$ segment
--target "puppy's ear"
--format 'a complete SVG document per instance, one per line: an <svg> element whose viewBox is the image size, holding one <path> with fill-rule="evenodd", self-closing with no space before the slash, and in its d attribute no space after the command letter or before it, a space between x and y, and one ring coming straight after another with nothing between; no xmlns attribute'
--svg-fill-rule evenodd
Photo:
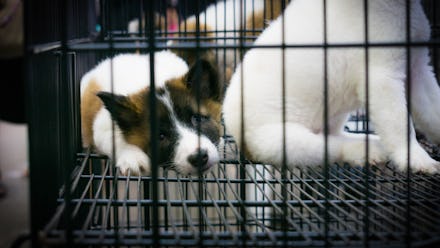
<svg viewBox="0 0 440 248"><path fill-rule="evenodd" d="M223 86L219 79L219 75L216 67L209 61L205 59L198 59L192 66L188 72L185 77L185 83L188 89L190 89L193 95L202 99L210 98L217 101L221 101L223 93Z"/></svg>
<svg viewBox="0 0 440 248"><path fill-rule="evenodd" d="M132 126L139 121L139 116L134 109L134 107L127 97L120 95L113 94L108 92L98 92L97 95L102 101L107 110L110 112L112 118L118 125L122 130L127 131Z"/></svg>

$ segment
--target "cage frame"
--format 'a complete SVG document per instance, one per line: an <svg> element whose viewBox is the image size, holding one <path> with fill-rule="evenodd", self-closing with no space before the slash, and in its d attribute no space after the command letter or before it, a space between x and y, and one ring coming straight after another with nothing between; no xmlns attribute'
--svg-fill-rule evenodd
<svg viewBox="0 0 440 248"><path fill-rule="evenodd" d="M31 172L30 176L31 194L31 226L33 246L73 244L90 245L120 245L183 246L187 247L196 246L340 246L354 245L359 246L380 246L389 245L396 246L438 244L439 224L429 224L438 228L432 233L426 232L421 234L411 231L410 218L405 221L404 231L387 235L399 237L394 240L369 231L369 210L377 214L378 210L366 207L366 226L362 232L354 232L352 240L339 233L340 242L330 239L339 235L331 232L329 222L333 214L327 209L331 207L338 208L337 204L329 200L333 192L325 191L324 201L310 202L325 209L323 216L318 216L324 220L322 233L317 232L309 237L303 233L304 241L296 241L295 237L301 237L301 233L291 233L287 229L280 232L254 233L246 231L248 218L259 219L249 213L248 206L255 207L266 204L282 213L287 213L288 209L295 211L291 206L295 202L286 199L265 203L253 202L246 199L204 202L200 200L185 202L160 201L157 194L149 203L141 201L141 205L158 210L162 207L186 204L197 206L208 205L221 210L223 206L236 207L236 215L243 218L236 228L243 230L240 234L198 231L200 236L194 239L184 238L198 233L161 233L159 219L151 218L151 232L132 233L116 232L108 234L104 232L94 233L88 229L85 233L79 232L68 224L61 230L52 229L56 222L63 221L67 223L80 205L65 204L61 211L63 203L77 203L85 199L84 194L78 199L68 190L76 187L83 178L92 177L82 174L88 160L103 160L108 162L110 160L80 149L79 116L78 102L79 96L77 53L99 51L111 54L122 51L141 51L151 52L166 48L191 48L195 43L171 46L163 42L157 42L152 35L135 43L130 40L110 36L108 40L101 36L95 37L94 28L88 25L87 38L77 39L75 31L65 29L73 14L70 10L72 6L82 6L80 1L60 1L49 8L48 12L55 13L61 21L55 36L46 40L37 36L37 31L30 31L41 23L33 23L43 13L32 13L36 5L35 1L27 1L25 5L27 35L26 40L26 53L29 84L27 89ZM248 173L244 167L259 165L239 156L232 159L225 159L221 162L225 165L231 163L240 168L238 178L204 178L184 179L161 177L155 172L152 177L126 177L118 175L118 172L107 167L107 171L115 174L108 177L95 177L116 188L119 181L143 183L150 182L153 188L170 181L181 180L183 184L192 181L197 183L199 191L203 183L228 183L237 186L240 195L246 195L246 184L265 185L263 191L273 183L290 183L293 188L297 182L312 189L310 185L316 184L323 188L338 183L355 191L366 191L366 203L380 205L386 202L398 209L403 208L395 204L401 200L394 201L384 198L383 202L370 199L369 194L377 194L368 184L371 170L385 170L396 178L382 178L375 183L402 183L392 186L403 189L406 184L409 201L418 206L427 207L419 202L428 201L436 209L440 209L440 198L436 198L434 193L429 196L434 199L418 199L413 197L426 192L421 191L411 192L411 184L422 185L417 179L435 188L440 185L440 179L438 175L431 176L407 175L397 172L391 167L379 168L372 166L365 169L340 165L333 167L323 167L321 172L309 172L301 169L297 172L278 171L282 174L290 173L297 177L297 181L290 179L244 179ZM197 48L203 49L216 48L234 48L245 49L259 48L243 40L237 45L225 45L218 47L197 38L195 42ZM36 75L41 69L37 63L44 60L51 62L56 61L57 67L50 72L45 85L33 77L44 77L48 75ZM434 40L427 42L411 43L411 46L431 46L437 49L440 45L440 29L437 25L433 30ZM351 186L349 177L342 179L334 177L339 168L343 174L359 178L354 183L363 190L359 190ZM365 47L365 44L326 44L325 47ZM410 209L412 205L406 203L407 218L414 211L422 216L423 221L428 218L425 213ZM322 45L286 45L285 48L321 47ZM352 201L340 201L353 209L350 204L364 205L357 198ZM431 15L440 17L440 11L435 12L436 2L431 0L433 8ZM403 44L382 43L367 46L394 46ZM131 206L131 201L117 201L116 205ZM290 219L281 222L282 226L297 224ZM285 186L280 194L294 197ZM306 180L297 175L314 174L319 178L310 177ZM155 33L151 25L144 30L151 34ZM299 201L294 204L309 206L307 201ZM181 234L180 243L170 239ZM423 238L411 240L414 233ZM101 11L107 7L102 0ZM280 48L277 46L259 46L267 48ZM52 109L48 112L41 111L42 108ZM58 181L47 180L47 178L58 178ZM99 202L112 205L111 201ZM124 189L131 188L127 182ZM263 165L265 171L272 170ZM40 152L43 146L47 152ZM65 183L60 190L59 183ZM426 209L436 215L431 208ZM220 216L225 224L225 216ZM373 219L372 223L378 225L377 221ZM205 214L200 210L199 217ZM369 236L375 234L376 240ZM59 168L66 164L68 168ZM144 5L146 11L148 5ZM390 210L380 209L386 212Z"/></svg>

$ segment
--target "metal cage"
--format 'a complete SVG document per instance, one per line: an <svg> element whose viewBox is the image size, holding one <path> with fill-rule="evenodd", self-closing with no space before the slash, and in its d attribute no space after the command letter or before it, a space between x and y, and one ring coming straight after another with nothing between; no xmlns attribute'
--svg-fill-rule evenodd
<svg viewBox="0 0 440 248"><path fill-rule="evenodd" d="M79 78L103 58L123 52L151 53L163 49L234 50L236 64L262 30L256 29L239 30L230 38L230 42L218 42L214 45L206 41L206 30L197 30L192 34L183 28L173 32L160 27L167 26L167 1L95 0L46 1L25 1L26 15L26 27L29 130L30 139L31 225L33 246L110 246L212 247L235 246L261 247L360 246L434 246L440 244L440 175L409 174L397 171L389 164L365 168L344 164L283 170L279 168L246 160L240 152L231 136L225 135L219 148L222 159L218 167L203 177L185 177L163 168L151 176L121 176L111 159L81 147L79 99ZM440 5L436 0L424 0L423 4L433 27L433 40L425 45L430 47L435 70L439 76ZM177 7L179 20L200 12L216 1L200 0L180 0ZM375 131L365 129L367 121L362 113L357 113L346 123L346 131L358 132ZM430 154L438 160L440 156L439 147L423 141ZM127 30L127 24L134 19L139 21L134 33ZM283 8L287 2L272 0L265 3L281 4ZM221 41L221 29L212 32ZM156 19L156 12L165 17ZM180 41L171 45L168 41Z"/></svg>

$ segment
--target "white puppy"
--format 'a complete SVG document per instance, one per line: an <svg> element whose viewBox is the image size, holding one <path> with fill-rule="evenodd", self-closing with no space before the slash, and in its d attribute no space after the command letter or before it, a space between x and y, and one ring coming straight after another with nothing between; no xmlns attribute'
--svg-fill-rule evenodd
<svg viewBox="0 0 440 248"><path fill-rule="evenodd" d="M244 148L251 159L282 166L283 140L285 136L285 145L288 166L309 166L323 164L325 145L324 132L325 122L324 81L328 82L328 153L330 162L348 162L354 164L364 163L366 158L365 135L349 135L343 132L342 128L348 114L352 111L366 106L366 90L368 82L368 94L369 114L379 137L369 135L369 162L379 162L391 159L401 171L408 167L408 141L410 145L410 165L413 171L436 172L440 164L429 156L416 141L413 123L434 142L440 143L440 90L429 63L428 47L411 47L409 55L405 46L376 46L368 48L368 67L366 63L366 50L363 46L330 48L326 52L319 45L324 44L324 23L326 23L327 43L332 44L363 44L367 38L369 43L406 43L406 0L368 0L368 37L365 36L365 12L363 0L328 0L326 8L327 17L325 21L323 0L293 0L286 9L284 15L272 23L256 41L255 45L281 45L284 38L286 45L318 45L317 47L299 48L286 48L284 52L278 48L254 48L248 52L234 74L224 100L223 110L226 128ZM430 40L430 27L419 0L410 0L410 42L421 42ZM411 84L411 122L407 122L406 80ZM285 99L285 133L283 129L283 92ZM286 85L283 90L283 71ZM407 62L411 71L407 75ZM243 102L244 112L239 111ZM242 134L242 116L244 121ZM407 135L409 127L409 142Z"/></svg>

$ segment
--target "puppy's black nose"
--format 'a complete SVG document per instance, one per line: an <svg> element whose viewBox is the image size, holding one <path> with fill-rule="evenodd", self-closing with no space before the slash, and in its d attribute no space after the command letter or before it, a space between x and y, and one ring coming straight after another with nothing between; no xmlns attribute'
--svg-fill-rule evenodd
<svg viewBox="0 0 440 248"><path fill-rule="evenodd" d="M203 149L201 149L196 152L192 154L188 157L188 162L195 167L204 166L207 164L209 158L207 150Z"/></svg>

